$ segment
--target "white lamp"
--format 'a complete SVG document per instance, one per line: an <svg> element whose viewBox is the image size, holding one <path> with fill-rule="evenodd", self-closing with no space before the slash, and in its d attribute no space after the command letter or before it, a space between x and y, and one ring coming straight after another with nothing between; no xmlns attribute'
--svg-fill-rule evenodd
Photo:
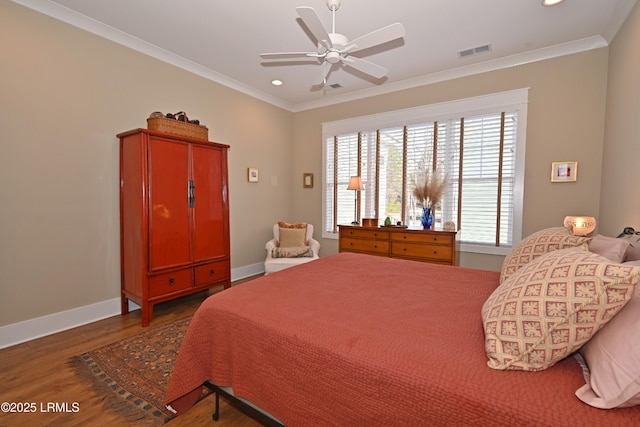
<svg viewBox="0 0 640 427"><path fill-rule="evenodd" d="M594 231L596 227L596 220L594 217L578 216L566 216L564 219L564 227L571 229L574 235L585 236Z"/></svg>
<svg viewBox="0 0 640 427"><path fill-rule="evenodd" d="M351 225L357 225L359 224L357 216L357 191L362 191L364 188L361 178L358 176L351 176L349 184L347 190L354 190L354 220Z"/></svg>

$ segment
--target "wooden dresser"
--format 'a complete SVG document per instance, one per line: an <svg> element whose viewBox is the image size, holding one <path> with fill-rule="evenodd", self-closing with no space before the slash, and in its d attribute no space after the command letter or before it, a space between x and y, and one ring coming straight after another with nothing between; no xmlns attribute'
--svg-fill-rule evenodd
<svg viewBox="0 0 640 427"><path fill-rule="evenodd" d="M455 231L442 231L388 227L365 227L349 225L339 225L339 252L355 252L395 258L400 258L446 265L457 265L458 261L457 256L458 248Z"/></svg>

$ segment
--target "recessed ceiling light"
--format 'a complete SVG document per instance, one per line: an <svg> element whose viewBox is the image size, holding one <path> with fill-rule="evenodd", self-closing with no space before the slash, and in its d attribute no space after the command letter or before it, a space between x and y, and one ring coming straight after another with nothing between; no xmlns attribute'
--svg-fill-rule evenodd
<svg viewBox="0 0 640 427"><path fill-rule="evenodd" d="M560 3L565 0L543 0L542 3L543 6L552 6L556 5Z"/></svg>
<svg viewBox="0 0 640 427"><path fill-rule="evenodd" d="M282 81L278 79L275 79L271 81L271 84L275 86L279 86L283 85L283 82Z"/></svg>

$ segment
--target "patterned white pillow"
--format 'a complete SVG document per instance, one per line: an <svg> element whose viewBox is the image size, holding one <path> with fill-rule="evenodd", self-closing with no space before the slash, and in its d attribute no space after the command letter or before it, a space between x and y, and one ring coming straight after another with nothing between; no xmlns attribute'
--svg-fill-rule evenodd
<svg viewBox="0 0 640 427"><path fill-rule="evenodd" d="M573 235L569 229L562 227L553 227L538 231L525 238L513 248L505 258L502 266L500 278L500 283L502 283L518 270L531 261L544 254L555 250L579 246L590 241L592 238Z"/></svg>
<svg viewBox="0 0 640 427"><path fill-rule="evenodd" d="M636 285L640 279L640 268L612 262L601 256L587 251L582 247L554 251L538 257L518 270L496 289L485 302L482 309L482 316L485 333L485 349L489 358L488 367L501 370L508 369L536 371L546 369L577 350L616 314L630 300Z"/></svg>
<svg viewBox="0 0 640 427"><path fill-rule="evenodd" d="M272 250L272 258L297 258L308 257L312 258L314 255L313 250L308 246L303 246L299 247L274 247Z"/></svg>

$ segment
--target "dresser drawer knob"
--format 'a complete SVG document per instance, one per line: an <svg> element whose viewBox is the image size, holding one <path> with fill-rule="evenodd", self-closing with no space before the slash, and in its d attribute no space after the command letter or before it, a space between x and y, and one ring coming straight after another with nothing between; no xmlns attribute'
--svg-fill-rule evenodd
<svg viewBox="0 0 640 427"><path fill-rule="evenodd" d="M215 271L214 269L210 269L209 273L211 277L212 276L215 275Z"/></svg>
<svg viewBox="0 0 640 427"><path fill-rule="evenodd" d="M173 278L169 278L168 282L169 284L170 285L176 284L175 283L175 279Z"/></svg>

